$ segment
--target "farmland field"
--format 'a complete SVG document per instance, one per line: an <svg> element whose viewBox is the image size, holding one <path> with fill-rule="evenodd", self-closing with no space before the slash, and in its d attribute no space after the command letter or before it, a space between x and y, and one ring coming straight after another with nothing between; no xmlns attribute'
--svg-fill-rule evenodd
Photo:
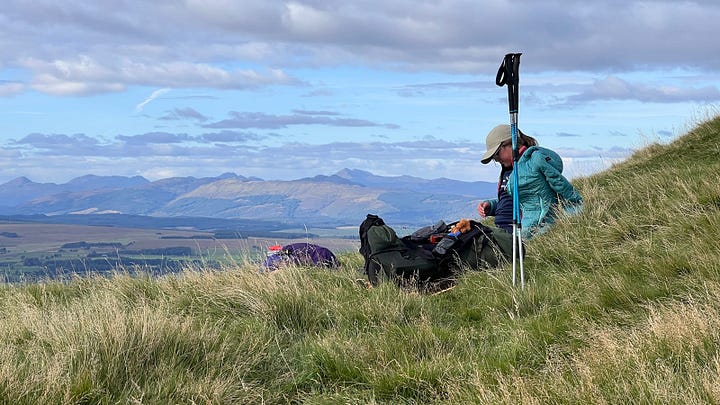
<svg viewBox="0 0 720 405"><path fill-rule="evenodd" d="M185 229L145 229L125 227L30 223L2 223L0 227L0 277L9 282L30 281L67 274L111 271L119 268L137 267L156 273L175 271L189 264L198 264L211 267L230 262L260 262L270 245L306 242L325 246L337 254L353 250L357 251L359 241L346 236L334 237L279 238L265 237L230 237L226 234L220 239L214 232Z"/></svg>

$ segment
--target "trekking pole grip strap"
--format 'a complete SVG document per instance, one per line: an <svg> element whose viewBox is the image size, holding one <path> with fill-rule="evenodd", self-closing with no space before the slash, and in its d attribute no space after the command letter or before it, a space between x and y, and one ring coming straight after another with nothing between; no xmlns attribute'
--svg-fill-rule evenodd
<svg viewBox="0 0 720 405"><path fill-rule="evenodd" d="M518 80L520 57L523 53L510 53L506 54L496 76L496 85L501 87L505 85L513 86L518 84Z"/></svg>
<svg viewBox="0 0 720 405"><path fill-rule="evenodd" d="M521 53L508 53L505 56L496 76L496 85L501 86L508 85L508 99L510 112L516 112L518 108L518 95L519 73L519 66Z"/></svg>

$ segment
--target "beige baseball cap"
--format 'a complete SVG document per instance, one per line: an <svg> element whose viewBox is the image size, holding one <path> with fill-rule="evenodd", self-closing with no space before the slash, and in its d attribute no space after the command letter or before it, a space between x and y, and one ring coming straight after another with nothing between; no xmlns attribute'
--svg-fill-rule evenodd
<svg viewBox="0 0 720 405"><path fill-rule="evenodd" d="M487 150L480 161L484 164L489 163L500 147L503 142L510 140L512 138L510 125L505 124L501 124L492 129L486 137L486 144Z"/></svg>

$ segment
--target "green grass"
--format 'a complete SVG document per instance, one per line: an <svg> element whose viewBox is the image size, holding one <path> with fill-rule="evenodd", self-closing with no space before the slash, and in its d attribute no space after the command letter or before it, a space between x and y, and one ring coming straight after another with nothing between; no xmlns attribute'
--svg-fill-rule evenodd
<svg viewBox="0 0 720 405"><path fill-rule="evenodd" d="M363 263L359 254L342 254L340 272L296 267L261 275L250 263L229 263L222 271L198 270L158 278L118 275L0 288L0 402L18 404L55 403L212 403L216 404L275 403L423 404L438 403L536 404L617 403L719 403L720 399L720 190L716 180L720 171L720 119L702 123L671 145L650 145L608 171L575 181L587 203L582 215L561 220L552 231L531 241L526 262L528 278L525 290L512 288L509 268L465 274L454 289L435 295L401 290L389 283L370 290L355 282Z"/></svg>

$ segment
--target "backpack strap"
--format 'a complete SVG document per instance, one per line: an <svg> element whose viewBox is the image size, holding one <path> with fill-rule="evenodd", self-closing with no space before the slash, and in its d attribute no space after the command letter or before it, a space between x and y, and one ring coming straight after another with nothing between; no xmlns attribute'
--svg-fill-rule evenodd
<svg viewBox="0 0 720 405"><path fill-rule="evenodd" d="M368 275L368 279L373 285L377 285L378 280L377 277L377 264L372 260L371 249L368 240L368 232L371 227L385 225L384 220L378 216L373 214L367 214L366 219L361 224L359 228L359 233L361 245L359 251L364 258L364 274Z"/></svg>
<svg viewBox="0 0 720 405"><path fill-rule="evenodd" d="M417 230L407 237L410 240L417 242L427 242L432 235L446 233L450 228L442 219L433 225L424 227Z"/></svg>
<svg viewBox="0 0 720 405"><path fill-rule="evenodd" d="M368 242L367 234L369 229L374 226L385 225L383 219L373 214L367 214L366 218L361 224L359 228L359 234L361 245L359 251L364 257L368 258L371 252Z"/></svg>
<svg viewBox="0 0 720 405"><path fill-rule="evenodd" d="M479 251L483 249L489 242L492 233L492 229L479 222L470 220L470 230L455 236L446 236L446 238L452 238L446 244L445 249L434 249L433 253L439 261L439 267L446 269L456 269L460 267L459 257L458 253L473 243L480 239L481 246L474 248Z"/></svg>

